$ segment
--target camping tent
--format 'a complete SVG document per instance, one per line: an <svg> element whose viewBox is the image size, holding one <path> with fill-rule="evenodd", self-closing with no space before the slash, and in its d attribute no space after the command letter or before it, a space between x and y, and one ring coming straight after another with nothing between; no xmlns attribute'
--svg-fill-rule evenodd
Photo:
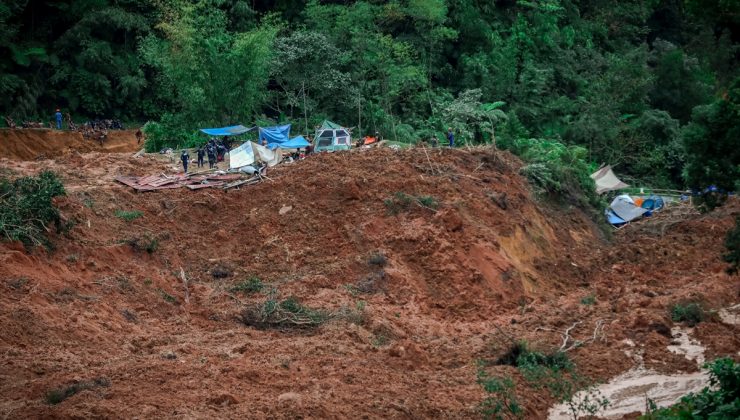
<svg viewBox="0 0 740 420"><path fill-rule="evenodd" d="M207 134L211 136L227 136L238 135L243 134L256 129L257 127L248 128L242 125L237 125L235 126L224 127L218 128L208 128L200 129L200 131Z"/></svg>
<svg viewBox="0 0 740 420"><path fill-rule="evenodd" d="M327 151L348 150L351 146L351 142L350 135L348 130L330 121L325 120L316 132L314 148L315 152Z"/></svg>
<svg viewBox="0 0 740 420"><path fill-rule="evenodd" d="M638 218L645 214L648 210L635 205L634 201L629 196L625 194L616 197L610 204L610 210L624 222L629 222ZM616 224L610 221L611 224Z"/></svg>
<svg viewBox="0 0 740 420"><path fill-rule="evenodd" d="M268 145L270 145L275 143L279 145L280 144L289 141L289 137L291 126L292 125L288 124L287 125L259 128L259 140L260 144L264 139Z"/></svg>
<svg viewBox="0 0 740 420"><path fill-rule="evenodd" d="M589 176L595 181L597 194L601 194L610 191L627 188L629 185L619 180L613 172L611 166L607 165Z"/></svg>

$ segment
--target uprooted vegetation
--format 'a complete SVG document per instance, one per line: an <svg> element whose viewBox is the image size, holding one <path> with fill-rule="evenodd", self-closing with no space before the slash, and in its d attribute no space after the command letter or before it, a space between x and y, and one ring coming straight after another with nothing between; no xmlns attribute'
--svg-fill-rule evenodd
<svg viewBox="0 0 740 420"><path fill-rule="evenodd" d="M159 246L159 240L154 236L148 233L141 236L137 236L130 238L125 241L134 251L139 252L145 252L149 254L153 254L157 250Z"/></svg>
<svg viewBox="0 0 740 420"><path fill-rule="evenodd" d="M384 200L384 204L389 214L396 215L400 213L410 211L415 206L429 210L434 211L440 206L439 201L435 198L431 196L415 196L407 194L403 192L396 192L393 196Z"/></svg>
<svg viewBox="0 0 740 420"><path fill-rule="evenodd" d="M65 195L65 189L58 177L53 172L45 171L36 176L21 177L12 181L6 178L0 178L0 233L4 240L20 241L28 248L42 244L48 247L51 245L46 235L50 230L50 225L54 224L58 230L62 227L61 218L58 210L53 203L53 198Z"/></svg>
<svg viewBox="0 0 740 420"><path fill-rule="evenodd" d="M73 384L57 388L51 390L46 393L45 398L46 402L51 405L55 405L60 403L80 392L86 390L90 390L101 387L110 387L110 380L101 377L89 381L85 381L74 383Z"/></svg>
<svg viewBox="0 0 740 420"><path fill-rule="evenodd" d="M272 289L264 301L247 305L241 312L240 319L245 325L259 329L276 329L280 330L299 329L314 329L331 320L343 320L360 325L365 323L367 315L365 311L365 302L361 301L356 304L354 308L344 306L335 311L322 308L313 308L302 304L297 297L291 296L282 300L278 298L278 290Z"/></svg>

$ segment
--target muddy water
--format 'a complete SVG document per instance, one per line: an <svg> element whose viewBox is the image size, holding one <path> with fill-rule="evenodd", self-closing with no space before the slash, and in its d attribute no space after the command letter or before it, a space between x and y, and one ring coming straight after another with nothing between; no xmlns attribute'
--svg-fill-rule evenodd
<svg viewBox="0 0 740 420"><path fill-rule="evenodd" d="M620 418L626 414L638 412L645 412L648 398L654 401L657 406L662 407L674 404L683 396L690 392L697 392L708 384L709 377L706 371L701 371L693 373L680 373L669 375L662 374L645 368L640 355L627 352L637 360L637 366L601 385L597 389L600 396L608 399L610 403L606 409L598 413L599 417L610 418ZM674 339L673 344L667 347L669 351L682 355L700 365L704 362L704 349L699 342L690 337L691 329L672 328L672 332ZM573 418L566 404L558 404L549 410L548 419L552 420L569 419ZM586 393L580 392L573 400L578 401L586 397ZM625 340L625 344L635 346L630 342Z"/></svg>

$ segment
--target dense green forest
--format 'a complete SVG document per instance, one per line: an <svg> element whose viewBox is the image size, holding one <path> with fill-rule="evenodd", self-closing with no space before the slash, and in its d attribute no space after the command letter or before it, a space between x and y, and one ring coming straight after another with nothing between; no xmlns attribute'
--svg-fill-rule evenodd
<svg viewBox="0 0 740 420"><path fill-rule="evenodd" d="M386 138L408 142L435 137L443 139L448 126L454 128L459 144L497 141L501 147L512 149L552 146L563 158L615 165L628 182L657 187L704 186L724 180L723 188L734 189L739 176L740 98L739 60L740 0L394 0L390 1L242 0L5 0L0 7L0 113L17 119L49 120L54 108L60 107L78 119L100 117L149 122L150 147L191 142L197 127L292 122L294 132L310 132L324 117L354 128L354 135L380 131Z"/></svg>

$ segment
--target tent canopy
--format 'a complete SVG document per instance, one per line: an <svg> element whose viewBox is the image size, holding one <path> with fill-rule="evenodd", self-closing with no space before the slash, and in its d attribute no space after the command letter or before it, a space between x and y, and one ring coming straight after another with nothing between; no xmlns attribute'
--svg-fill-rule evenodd
<svg viewBox="0 0 740 420"><path fill-rule="evenodd" d="M279 144L279 148L292 149L308 147L311 144L302 136L297 136L284 143Z"/></svg>
<svg viewBox="0 0 740 420"><path fill-rule="evenodd" d="M321 129L339 129L343 128L343 127L339 125L328 120L324 120L321 126Z"/></svg>
<svg viewBox="0 0 740 420"><path fill-rule="evenodd" d="M228 136L244 134L257 128L256 127L248 128L242 125L236 125L234 126L225 127L217 128L208 128L200 129L200 131L206 134L213 136Z"/></svg>
<svg viewBox="0 0 740 420"><path fill-rule="evenodd" d="M595 181L597 194L601 194L610 191L617 190L629 187L629 185L619 180L613 172L611 166L607 165L589 176Z"/></svg>
<svg viewBox="0 0 740 420"><path fill-rule="evenodd" d="M283 143L289 141L289 136L291 125L287 123L287 125L259 128L259 138L260 142L264 139L268 144L279 143L277 144Z"/></svg>
<svg viewBox="0 0 740 420"><path fill-rule="evenodd" d="M610 207L614 214L624 221L629 222L640 217L649 210L636 206L633 200L628 195L619 195L611 202Z"/></svg>

